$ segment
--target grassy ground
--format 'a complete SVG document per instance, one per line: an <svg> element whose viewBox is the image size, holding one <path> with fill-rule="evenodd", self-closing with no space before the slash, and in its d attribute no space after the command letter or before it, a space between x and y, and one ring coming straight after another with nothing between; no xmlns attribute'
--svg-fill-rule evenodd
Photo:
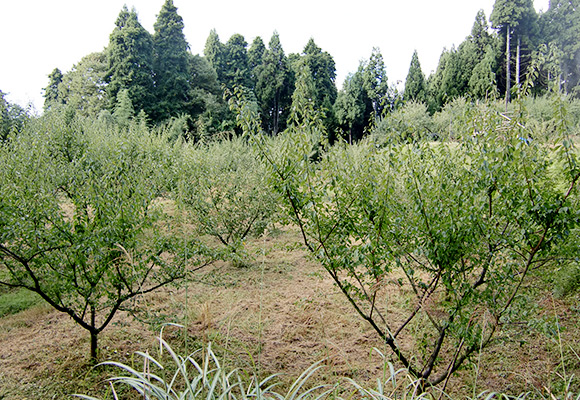
<svg viewBox="0 0 580 400"><path fill-rule="evenodd" d="M250 243L250 251L256 255L254 261L245 267L235 267L227 263L219 263L199 274L197 280L179 288L169 288L138 300L139 306L148 312L139 314L139 318L150 323L145 324L122 312L100 336L100 359L136 363L133 353L138 350L156 352L156 338L163 321L184 324L187 329L165 328L163 337L184 354L211 340L214 350L232 365L263 375L282 373L281 380L287 384L314 362L325 358L325 368L314 380L318 382L336 382L342 377L351 377L361 384L374 385L383 371L383 360L371 350L376 347L388 355L387 360L395 361L371 329L356 314L319 265L312 262L298 244L300 239L296 231L285 228ZM525 391L546 395L548 390L561 390L564 384L562 358L566 367L565 376L580 375L580 299L578 295L556 300L545 287L534 288L534 304L529 304L535 315L533 327L523 321L505 327L491 346L448 383L447 391L461 399L487 389L515 394ZM0 319L0 399L41 399L62 398L69 393L83 393L104 397L107 391L103 380L111 374L111 370L93 369L88 364L89 336L66 316L41 303L32 302L17 313L5 313ZM580 392L577 382L574 391Z"/></svg>

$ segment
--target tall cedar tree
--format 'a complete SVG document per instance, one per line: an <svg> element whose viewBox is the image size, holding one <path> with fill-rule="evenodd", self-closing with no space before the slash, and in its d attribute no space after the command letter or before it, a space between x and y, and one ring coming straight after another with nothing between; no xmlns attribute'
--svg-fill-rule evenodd
<svg viewBox="0 0 580 400"><path fill-rule="evenodd" d="M126 5L120 13L110 39L108 50L109 68L107 89L109 108L113 110L117 102L117 96L120 90L127 89L129 96L136 111L144 110L150 116L154 110L153 43L151 35L139 22L135 9L128 11Z"/></svg>
<svg viewBox="0 0 580 400"><path fill-rule="evenodd" d="M326 129L329 133L335 130L336 120L333 106L336 100L338 92L335 84L336 74L335 62L332 56L328 52L324 51L316 45L312 37L304 48L302 57L310 71L314 80L316 92L315 105L322 108L325 114L324 123Z"/></svg>
<svg viewBox="0 0 580 400"><path fill-rule="evenodd" d="M153 64L155 76L156 90L156 105L155 112L151 116L153 120L161 121L179 115L188 113L191 105L188 58L188 44L183 33L184 24L182 18L177 12L172 0L166 0L161 9L154 27L155 32L153 36L154 54Z"/></svg>
<svg viewBox="0 0 580 400"><path fill-rule="evenodd" d="M505 44L504 55L505 53L505 80L501 89L505 90L506 98L506 103L510 101L512 81L512 76L514 77L516 85L520 83L520 79L525 73L530 60L532 51L534 50L533 43L537 34L537 23L538 17L533 5L532 0L496 0L490 18L493 28L498 30L502 39ZM513 61L515 58L515 66Z"/></svg>
<svg viewBox="0 0 580 400"><path fill-rule="evenodd" d="M243 86L247 88L251 87L250 78L250 72L248 62L247 43L241 34L235 34L230 37L224 48L225 64L225 70L224 83L229 90L236 86Z"/></svg>
<svg viewBox="0 0 580 400"><path fill-rule="evenodd" d="M248 65L250 72L251 88L254 89L258 80L259 68L261 65L266 51L266 47L261 37L257 36L253 41L248 51Z"/></svg>
<svg viewBox="0 0 580 400"><path fill-rule="evenodd" d="M219 37L215 29L212 29L206 41L204 51L204 55L211 65L215 70L217 75L217 79L220 84L224 84L226 81L225 49L225 46L221 42Z"/></svg>
<svg viewBox="0 0 580 400"><path fill-rule="evenodd" d="M288 116L293 88L291 86L290 69L288 64L288 60L281 45L278 33L275 31L269 43L269 48L264 52L262 63L258 70L258 77L255 90L261 108L262 120L265 130L275 135L280 131L285 129L285 122Z"/></svg>
<svg viewBox="0 0 580 400"><path fill-rule="evenodd" d="M384 62L380 49L376 47L372 49L372 53L367 64L365 66L362 73L364 89L372 103L373 110L375 121L380 117L387 102L388 88L388 79Z"/></svg>
<svg viewBox="0 0 580 400"><path fill-rule="evenodd" d="M577 87L580 82L580 42L578 39L580 36L580 0L551 0L548 11L540 16L540 24L542 28L542 36L546 44L555 43L562 52L560 63L560 67L562 72L561 81L565 90L569 92L573 92L576 96L580 95L580 91Z"/></svg>
<svg viewBox="0 0 580 400"><path fill-rule="evenodd" d="M63 80L63 75L59 68L55 68L48 76L49 80L49 84L44 90L44 99L45 97L44 108L45 110L49 110L50 108L64 103L61 94L60 90L60 86Z"/></svg>
<svg viewBox="0 0 580 400"><path fill-rule="evenodd" d="M373 107L374 101L369 97L367 89L365 87L365 68L362 64L356 73L348 75L344 82L343 88L338 94L337 100L334 105L335 113L339 126L347 135L347 139L349 143L362 139L366 122L373 112Z"/></svg>
<svg viewBox="0 0 580 400"><path fill-rule="evenodd" d="M468 84L470 94L476 98L484 99L495 98L497 93L496 80L496 75L494 71L496 70L496 55L492 46L488 45L484 57L475 67Z"/></svg>
<svg viewBox="0 0 580 400"><path fill-rule="evenodd" d="M477 53L485 55L487 50L487 46L492 44L493 39L489 32L489 28L484 10L479 10L477 14L472 28L471 33L468 39L475 45Z"/></svg>
<svg viewBox="0 0 580 400"><path fill-rule="evenodd" d="M335 85L336 73L335 61L331 55L327 52L323 52L321 48L317 46L312 37L305 47L303 53L303 58L311 73L315 83L316 94L315 103L318 107L327 104L333 105L337 96L337 90Z"/></svg>
<svg viewBox="0 0 580 400"><path fill-rule="evenodd" d="M426 92L427 88L424 74L421 68L417 51L415 50L413 54L408 74L405 82L404 99L407 101L417 101L424 102L426 99Z"/></svg>
<svg viewBox="0 0 580 400"><path fill-rule="evenodd" d="M487 98L492 97L496 91L496 56L494 48L494 38L490 35L487 20L484 11L480 10L477 15L468 40L473 44L472 48L476 56L475 60L476 62L471 72L468 83L468 93L477 98Z"/></svg>

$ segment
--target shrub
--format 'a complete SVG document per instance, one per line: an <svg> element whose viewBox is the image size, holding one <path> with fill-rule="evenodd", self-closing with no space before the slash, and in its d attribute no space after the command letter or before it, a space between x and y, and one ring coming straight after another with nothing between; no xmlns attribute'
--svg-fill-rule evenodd
<svg viewBox="0 0 580 400"><path fill-rule="evenodd" d="M91 359L97 359L97 335L107 327L118 310L132 308L128 301L184 278L188 272L188 262L199 261L198 267L208 261L202 247L193 242L173 241L171 231L161 223L162 212L156 202L160 187L156 174L166 141L134 126L120 130L98 123L49 112L0 149L0 241L0 284L14 288L22 288L36 293L54 308L69 315L76 323L91 334ZM185 244L185 250L176 246Z"/></svg>
<svg viewBox="0 0 580 400"><path fill-rule="evenodd" d="M432 119L428 112L427 107L424 103L411 101L407 103L402 107L387 115L378 121L377 125L371 133L375 141L380 144L389 143L409 143L419 141L424 139L431 140L437 138L436 132L434 132Z"/></svg>
<svg viewBox="0 0 580 400"><path fill-rule="evenodd" d="M430 386L444 382L475 352L486 347L505 321L515 317L517 300L530 271L549 265L556 258L578 253L578 243L570 240L569 232L578 225L580 214L577 204L580 173L574 148L564 121L557 127L558 141L550 143L527 140L529 132L516 116L508 120L484 107L475 109L459 142L434 144L420 141L409 145L387 140L383 149L366 143L356 146L338 145L324 153L320 161L312 162L313 142L307 134L282 135L283 147L295 150L273 157L274 152L257 132L250 130L253 124L245 123L246 131L269 166L271 179L283 200L285 211L300 229L306 247L325 269L362 319L369 323L411 375ZM389 312L392 291L398 291L409 306L404 317ZM400 347L400 336L411 338L415 345L412 349ZM252 117L241 114L242 121Z"/></svg>
<svg viewBox="0 0 580 400"><path fill-rule="evenodd" d="M249 261L250 257L246 252L244 244L247 238L261 235L276 216L276 203L272 188L269 186L264 167L256 158L251 148L240 138L206 144L185 145L180 153L175 170L176 185L174 195L179 204L187 213L188 217L200 234L211 235L220 242L222 250L222 258L231 260L235 265L243 265Z"/></svg>

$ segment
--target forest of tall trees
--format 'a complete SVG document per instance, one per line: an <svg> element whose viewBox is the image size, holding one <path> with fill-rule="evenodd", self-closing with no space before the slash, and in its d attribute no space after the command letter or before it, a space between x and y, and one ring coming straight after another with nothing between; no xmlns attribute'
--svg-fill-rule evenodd
<svg viewBox="0 0 580 400"><path fill-rule="evenodd" d="M242 34L235 34L224 42L213 29L206 38L204 56L192 54L183 32L184 24L172 0L165 0L151 34L140 23L135 9L122 8L107 46L102 52L86 55L67 73L54 68L44 92L46 110L65 105L80 115L104 118L141 118L149 124L177 123L184 135L194 138L234 131L236 122L225 101L234 88L243 88L260 114L263 130L274 135L286 128L298 75L305 72L314 106L324 112L324 123L331 141L340 136L349 141L362 138L370 125L408 101L424 103L431 115L459 96L471 99L509 99L526 82L537 96L555 88L576 97L580 96L580 13L579 0L551 0L547 12L537 14L531 0L496 0L489 20L482 10L477 13L471 32L459 46L443 50L436 71L427 77L421 69L420 54L413 52L404 88L388 81L387 66L380 49L374 48L368 59L361 61L359 68L347 76L341 89L337 90L335 62L332 56L310 39L301 54L285 54L280 36L275 31L269 39L256 37L249 44Z"/></svg>

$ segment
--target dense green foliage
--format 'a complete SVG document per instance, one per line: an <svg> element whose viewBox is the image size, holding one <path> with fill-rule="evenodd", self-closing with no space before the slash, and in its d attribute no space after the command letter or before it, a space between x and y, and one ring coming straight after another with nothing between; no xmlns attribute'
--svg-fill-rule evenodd
<svg viewBox="0 0 580 400"><path fill-rule="evenodd" d="M0 285L33 292L91 333L91 358L97 356L97 337L120 309L136 310L138 297L166 285L184 281L189 273L218 257L242 266L251 259L245 249L245 239L263 234L270 223L289 221L299 228L305 247L327 272L355 310L389 346L400 364L422 385L439 385L491 342L504 324L527 317L522 311L531 277L548 283L559 296L578 289L580 278L577 253L580 217L578 187L580 175L575 144L580 123L576 34L580 21L577 1L553 1L545 15L537 16L530 0L512 1L497 0L490 20L496 32L491 34L483 11L478 13L470 35L458 46L442 52L437 71L426 79L414 51L403 95L389 88L386 67L378 48L345 80L342 91L336 91L334 59L311 39L300 54L285 54L277 32L266 46L259 37L250 46L239 33L222 43L216 31L209 32L204 56L190 54L183 32L183 22L171 0L165 0L152 35L139 24L136 11L122 8L105 51L88 55L65 74L55 68L45 90L45 115L29 120L24 111L0 98ZM173 229L180 217L193 227L185 236ZM404 301L407 315L393 315L389 310L395 301ZM163 213L166 200L178 205L172 218ZM512 83L515 101L509 103ZM505 105L496 99L506 94ZM389 296L396 290L401 300Z"/></svg>
<svg viewBox="0 0 580 400"><path fill-rule="evenodd" d="M140 23L135 9L130 11L125 7L118 16L115 28L111 34L109 45L107 49L109 68L106 79L107 83L107 95L109 103L109 109L113 108L118 101L118 94L123 90L127 90L134 107L138 111L143 110L149 115L153 114L155 105L153 67L153 40L151 35Z"/></svg>
<svg viewBox="0 0 580 400"><path fill-rule="evenodd" d="M139 311L138 297L167 284L185 282L189 273L217 257L247 266L252 259L243 242L264 233L268 225L277 222L292 223L299 228L306 248L328 273L356 311L391 348L398 362L425 385L442 383L488 345L508 322L534 323L523 305L532 294L529 281L550 285L559 296L578 290L578 171L576 143L580 117L580 103L557 92L541 98L521 97L510 105L507 115L501 102L473 102L460 97L446 104L442 110L431 116L425 103L411 101L378 119L368 138L356 143L329 143L324 110L316 106L314 78L304 59L298 67L287 128L274 137L265 133L251 89L235 87L229 102L245 137L195 143L186 140L187 118L174 118L169 124L151 129L142 113L135 114L128 90L120 90L114 112L94 118L80 117L69 109L52 110L29 122L0 146L0 189L0 284L11 288L29 290L91 332L94 358L98 334L106 328L118 310ZM364 64L356 78L363 90ZM374 107L367 97L368 116Z"/></svg>
<svg viewBox="0 0 580 400"><path fill-rule="evenodd" d="M10 134L20 132L29 118L28 112L18 105L8 102L5 98L5 94L0 89L0 143L8 139Z"/></svg>
<svg viewBox="0 0 580 400"><path fill-rule="evenodd" d="M579 94L580 74L577 67L580 48L576 39L580 30L580 7L577 0L551 1L548 11L537 14L531 0L496 0L489 22L481 9L477 14L471 32L459 45L443 50L436 71L426 77L421 69L418 53L413 54L404 89L389 85L386 66L379 48L374 48L368 60L362 60L360 68L347 76L339 92L336 86L336 72L334 58L310 39L300 54L285 54L280 36L275 31L267 46L261 37L255 37L249 46L243 35L236 33L223 43L214 29L207 38L203 56L191 54L183 33L184 23L172 1L168 0L163 4L151 34L140 25L135 10L122 9L110 38L110 43L104 51L88 55L65 74L56 68L49 76L49 83L45 90L45 110L65 105L84 116L97 116L105 110L113 113L118 103L117 95L123 90L127 90L136 116L143 110L143 119L150 125L172 124L174 120L184 121L183 138L197 140L225 132L229 135L236 133L235 118L224 100L235 87L244 87L251 97L265 131L275 136L287 127L296 80L304 63L312 76L314 106L324 112L323 121L330 143L340 137L361 140L382 117L407 102L421 102L426 104L429 114L434 114L459 97L475 99L494 99L505 96L508 105L513 91L519 92L524 84L533 85L533 95L542 95L556 88L574 96Z"/></svg>
<svg viewBox="0 0 580 400"><path fill-rule="evenodd" d="M187 265L192 263L201 250L194 246L194 241L175 241L169 227L163 227L156 199L162 187L162 171L167 168L167 148L165 138L148 135L136 125L124 122L120 129L101 123L73 118L66 114L52 113L27 125L26 129L0 148L0 163L4 166L0 172L0 284L15 288L23 288L36 293L54 308L68 315L91 335L91 358L97 357L97 336L111 321L118 310L135 308L135 302L130 305L128 301L185 277L188 272ZM186 258L183 250L176 246L181 243L189 243Z"/></svg>
<svg viewBox="0 0 580 400"><path fill-rule="evenodd" d="M286 127L286 123L289 113L292 91L291 81L292 77L289 62L281 45L279 35L275 32L269 43L268 49L263 50L260 60L261 61L254 69L256 78L255 89L255 93L261 108L262 122L265 130L275 135ZM255 48L254 51L260 51Z"/></svg>
<svg viewBox="0 0 580 400"><path fill-rule="evenodd" d="M161 9L154 27L153 43L154 53L153 67L155 78L156 100L155 99L156 111L151 117L155 120L163 120L183 114L187 114L191 105L191 86L189 81L190 77L188 44L183 33L184 24L182 19L177 13L177 9L173 4L172 0L167 0Z"/></svg>
<svg viewBox="0 0 580 400"><path fill-rule="evenodd" d="M219 245L222 249L216 251L222 259L231 260L235 265L242 266L251 261L251 255L246 252L244 244L247 239L262 235L268 226L275 221L276 213L275 198L266 178L264 167L259 163L249 146L238 138L224 143L212 143L204 146L196 145L185 145L179 151L174 162L173 182L175 186L174 195L178 205L186 212L187 218L195 227L199 235L210 235L219 241Z"/></svg>
<svg viewBox="0 0 580 400"><path fill-rule="evenodd" d="M421 68L417 52L416 50L413 54L409 70L405 84L405 90L403 96L407 101L418 101L423 102L426 100L427 90L425 76Z"/></svg>
<svg viewBox="0 0 580 400"><path fill-rule="evenodd" d="M243 96L233 100L232 105L240 115L240 123L270 169L271 179L282 200L286 213L300 229L306 247L326 270L360 316L368 322L412 375L430 385L442 383L475 353L486 347L505 323L520 317L519 309L530 275L550 270L563 259L575 258L578 250L575 232L579 229L578 182L580 175L576 152L570 134L573 128L565 114L567 106L559 95L554 97L553 132L547 137L526 128L522 103L518 105L519 119L509 119L484 104L470 108L464 105L463 121L455 134L456 140L439 143L423 140L416 127L405 128L412 137L412 145L387 139L379 147L371 140L355 146L337 145L320 154L319 143L319 116L309 113L298 131L290 130L280 135L280 144L274 147L263 139L250 108L245 107ZM410 303L405 316L394 315L388 311L401 301L388 295L393 287ZM410 352L399 343L403 336L413 340L417 349ZM441 365L441 358L451 361Z"/></svg>

